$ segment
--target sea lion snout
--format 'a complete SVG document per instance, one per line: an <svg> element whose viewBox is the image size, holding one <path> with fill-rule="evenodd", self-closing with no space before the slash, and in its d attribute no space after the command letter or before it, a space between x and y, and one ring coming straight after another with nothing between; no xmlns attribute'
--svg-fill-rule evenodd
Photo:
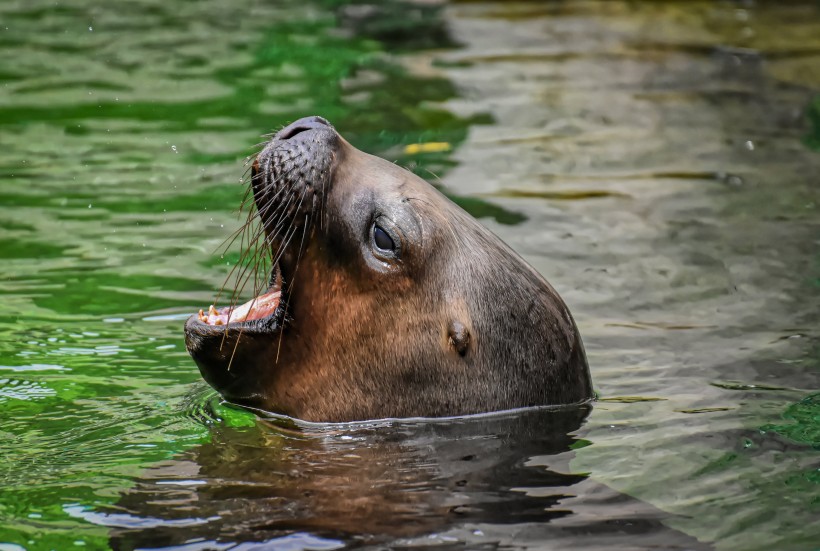
<svg viewBox="0 0 820 551"><path fill-rule="evenodd" d="M281 230L299 227L304 223L304 217L310 215L321 202L331 180L331 169L336 150L339 144L339 137L332 125L320 117L314 116L297 120L276 133L258 156L252 167L252 186L255 203L271 242L284 237Z"/></svg>

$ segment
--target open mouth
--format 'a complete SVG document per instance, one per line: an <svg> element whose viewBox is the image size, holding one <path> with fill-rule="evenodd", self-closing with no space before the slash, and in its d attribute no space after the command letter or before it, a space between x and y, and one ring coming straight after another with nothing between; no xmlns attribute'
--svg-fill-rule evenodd
<svg viewBox="0 0 820 551"><path fill-rule="evenodd" d="M276 319L284 316L284 308L280 308L284 303L284 287L280 266L275 266L269 288L263 293L240 305L231 305L220 308L210 304L207 311L200 309L198 313L198 319L201 323L212 326L225 326L269 318Z"/></svg>
<svg viewBox="0 0 820 551"><path fill-rule="evenodd" d="M210 305L207 313L200 309L198 315L200 321L209 325L227 325L233 322L242 322L262 319L271 315L275 312L279 305L281 297L281 291L269 291L239 306L228 306L217 310L214 305Z"/></svg>

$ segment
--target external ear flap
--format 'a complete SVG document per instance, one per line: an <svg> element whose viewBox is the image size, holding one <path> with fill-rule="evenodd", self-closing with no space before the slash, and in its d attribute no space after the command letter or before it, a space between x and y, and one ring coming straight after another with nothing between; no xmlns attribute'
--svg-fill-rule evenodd
<svg viewBox="0 0 820 551"><path fill-rule="evenodd" d="M460 322L456 320L452 320L448 327L448 345L463 358L465 356L469 348L471 337L469 330Z"/></svg>

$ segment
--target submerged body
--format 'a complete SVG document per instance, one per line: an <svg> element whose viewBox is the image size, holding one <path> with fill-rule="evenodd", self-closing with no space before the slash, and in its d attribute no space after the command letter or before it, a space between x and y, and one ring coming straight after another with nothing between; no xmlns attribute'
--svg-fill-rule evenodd
<svg viewBox="0 0 820 551"><path fill-rule="evenodd" d="M361 152L344 140L327 121L316 116L297 121L276 134L254 162L252 183L255 203L273 261L269 290L246 305L192 316L186 324L186 344L206 380L229 401L315 421L344 421L391 417L450 416L531 406L579 403L592 398L591 380L581 339L568 309L552 287L501 240L421 178L387 161Z"/></svg>

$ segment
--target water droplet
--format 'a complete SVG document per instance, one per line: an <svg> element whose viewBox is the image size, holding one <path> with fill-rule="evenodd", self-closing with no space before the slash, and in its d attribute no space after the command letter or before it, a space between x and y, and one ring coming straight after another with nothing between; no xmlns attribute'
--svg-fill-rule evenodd
<svg viewBox="0 0 820 551"><path fill-rule="evenodd" d="M745 147L750 151L754 151L755 147L754 143L750 140L749 140L745 142Z"/></svg>
<svg viewBox="0 0 820 551"><path fill-rule="evenodd" d="M742 178L736 175L728 175L726 179L726 183L732 186L739 187L745 184Z"/></svg>
<svg viewBox="0 0 820 551"><path fill-rule="evenodd" d="M175 145L171 145L171 149L176 153L177 153L177 149Z"/></svg>
<svg viewBox="0 0 820 551"><path fill-rule="evenodd" d="M89 26L88 29L91 32L93 32L93 27L91 26Z"/></svg>

